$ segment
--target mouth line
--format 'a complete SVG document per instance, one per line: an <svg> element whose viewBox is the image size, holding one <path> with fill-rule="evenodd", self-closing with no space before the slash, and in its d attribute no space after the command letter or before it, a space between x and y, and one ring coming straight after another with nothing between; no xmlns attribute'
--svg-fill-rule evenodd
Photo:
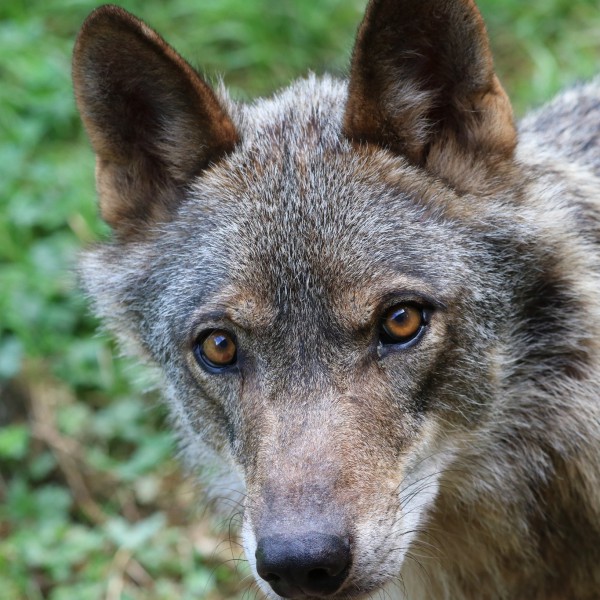
<svg viewBox="0 0 600 600"><path fill-rule="evenodd" d="M343 592L342 593L328 596L299 596L294 598L294 600L377 600L376 594L383 588L376 588L369 592L360 592L357 594L350 594ZM286 597L276 596L277 600L288 600Z"/></svg>
<svg viewBox="0 0 600 600"><path fill-rule="evenodd" d="M380 598L379 594L383 594L382 598L389 600L394 597L389 595L391 594L385 591L386 586L385 584L367 588L363 586L357 588L353 591L344 588L337 593L329 595L318 596L310 595L296 597L292 600L377 600ZM279 600L290 600L285 597L277 595L273 597Z"/></svg>

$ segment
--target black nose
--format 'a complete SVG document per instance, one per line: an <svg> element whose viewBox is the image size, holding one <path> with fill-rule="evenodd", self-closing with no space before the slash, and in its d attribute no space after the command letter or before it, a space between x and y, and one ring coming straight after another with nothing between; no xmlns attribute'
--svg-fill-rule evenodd
<svg viewBox="0 0 600 600"><path fill-rule="evenodd" d="M348 540L334 535L313 532L300 536L288 537L280 534L259 539L256 552L256 566L259 576L269 583L274 592L285 598L297 598L305 595L316 596L327 596L339 590L347 576L351 560L351 554Z"/></svg>

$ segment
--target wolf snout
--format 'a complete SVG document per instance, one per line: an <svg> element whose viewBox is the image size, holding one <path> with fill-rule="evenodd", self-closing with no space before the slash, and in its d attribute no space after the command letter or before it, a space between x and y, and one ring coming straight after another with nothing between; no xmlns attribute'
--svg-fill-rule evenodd
<svg viewBox="0 0 600 600"><path fill-rule="evenodd" d="M275 593L285 598L299 598L305 596L325 597L338 591L347 577L351 562L351 552L349 540L340 536L316 532L311 532L301 536L272 535L258 540L256 552L256 568L259 576L269 584Z"/></svg>

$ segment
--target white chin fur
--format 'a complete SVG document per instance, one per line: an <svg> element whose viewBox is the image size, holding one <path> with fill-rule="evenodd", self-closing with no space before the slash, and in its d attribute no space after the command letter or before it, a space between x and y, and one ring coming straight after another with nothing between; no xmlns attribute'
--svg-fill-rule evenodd
<svg viewBox="0 0 600 600"><path fill-rule="evenodd" d="M252 521L246 516L245 516L242 527L241 536L245 554L256 584L267 598L279 599L280 597L274 593L269 584L262 579L258 574L256 568L256 560L255 555L257 544L256 538L253 529Z"/></svg>
<svg viewBox="0 0 600 600"><path fill-rule="evenodd" d="M400 505L402 509L402 547L405 548L403 559L411 544L424 528L429 510L433 505L438 494L440 477L447 463L446 454L436 452L428 458L422 459L418 467L405 478L400 491Z"/></svg>

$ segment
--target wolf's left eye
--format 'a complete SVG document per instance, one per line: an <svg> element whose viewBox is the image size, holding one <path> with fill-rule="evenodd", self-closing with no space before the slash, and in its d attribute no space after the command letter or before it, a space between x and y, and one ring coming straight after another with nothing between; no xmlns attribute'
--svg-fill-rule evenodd
<svg viewBox="0 0 600 600"><path fill-rule="evenodd" d="M406 303L394 306L385 313L381 322L380 331L380 341L385 345L407 345L419 339L430 319L431 314L431 310L419 305Z"/></svg>
<svg viewBox="0 0 600 600"><path fill-rule="evenodd" d="M198 340L194 346L194 355L201 366L206 367L210 370L219 370L234 365L237 358L237 347L234 336L227 331L218 329L216 330L210 330L199 336Z"/></svg>

